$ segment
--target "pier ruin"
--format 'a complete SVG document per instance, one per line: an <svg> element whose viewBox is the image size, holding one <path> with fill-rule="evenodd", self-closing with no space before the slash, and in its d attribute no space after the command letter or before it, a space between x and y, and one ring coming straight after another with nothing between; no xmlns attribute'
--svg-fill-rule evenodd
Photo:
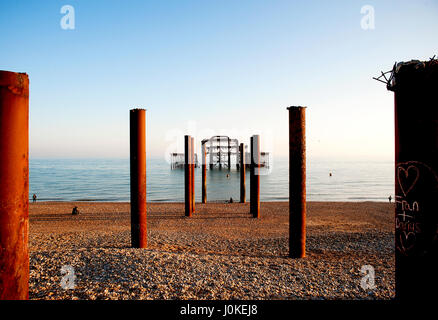
<svg viewBox="0 0 438 320"><path fill-rule="evenodd" d="M252 157L247 146L241 151L238 139L233 139L227 136L212 136L211 138L201 140L201 146L202 150L205 150L205 164L208 164L209 170L218 169L220 170L225 169L231 170L234 166L239 171L243 162L249 170ZM171 169L184 169L184 153L170 153L171 165ZM260 167L269 168L270 164L270 152L260 152ZM195 152L194 157L194 164L195 168L200 167L197 154ZM244 159L242 159L241 155L242 151L244 155Z"/></svg>

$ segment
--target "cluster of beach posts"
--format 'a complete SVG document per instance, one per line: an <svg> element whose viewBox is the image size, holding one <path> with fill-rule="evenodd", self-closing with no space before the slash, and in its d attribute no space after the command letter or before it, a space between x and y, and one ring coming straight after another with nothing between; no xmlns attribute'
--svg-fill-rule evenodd
<svg viewBox="0 0 438 320"><path fill-rule="evenodd" d="M438 284L438 220L436 200L438 196L438 100L435 95L438 82L438 61L432 59L423 62L415 60L398 64L376 79L385 83L395 96L395 203L351 202L306 202L306 166L305 107L289 107L289 202L260 202L260 136L255 135L250 138L250 203L246 202L245 163L245 144L240 144L240 200L233 203L207 202L206 151L202 147L202 201L195 204L194 138L185 135L184 170L185 203L148 203L146 197L146 109L130 109L130 203L40 202L29 204L29 80L26 74L0 70L0 300L51 299L393 299L425 299ZM80 214L71 215L72 207L80 207Z"/></svg>

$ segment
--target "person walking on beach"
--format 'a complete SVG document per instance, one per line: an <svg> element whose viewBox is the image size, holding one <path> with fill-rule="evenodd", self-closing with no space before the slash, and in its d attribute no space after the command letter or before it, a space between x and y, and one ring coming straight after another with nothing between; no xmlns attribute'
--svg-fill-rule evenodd
<svg viewBox="0 0 438 320"><path fill-rule="evenodd" d="M387 198L389 199L389 203L391 203L392 198L391 195Z"/></svg>
<svg viewBox="0 0 438 320"><path fill-rule="evenodd" d="M35 203L37 199L36 193L35 195L34 193L32 197L33 199L33 203Z"/></svg>

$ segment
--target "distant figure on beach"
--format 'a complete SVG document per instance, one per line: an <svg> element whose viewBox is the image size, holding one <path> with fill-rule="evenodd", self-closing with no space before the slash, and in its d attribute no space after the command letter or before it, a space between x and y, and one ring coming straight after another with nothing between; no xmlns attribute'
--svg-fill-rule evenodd
<svg viewBox="0 0 438 320"><path fill-rule="evenodd" d="M392 198L391 195L387 198L389 199L389 203L391 203Z"/></svg>
<svg viewBox="0 0 438 320"><path fill-rule="evenodd" d="M35 203L37 199L36 193L35 195L34 193L32 197L33 199L33 203Z"/></svg>
<svg viewBox="0 0 438 320"><path fill-rule="evenodd" d="M228 180L230 176L229 175L228 173L226 176Z"/></svg>
<svg viewBox="0 0 438 320"><path fill-rule="evenodd" d="M233 200L231 196L229 202L232 203L233 203Z"/></svg>
<svg viewBox="0 0 438 320"><path fill-rule="evenodd" d="M78 208L79 207L75 206L72 211L72 215L76 215L80 213Z"/></svg>
<svg viewBox="0 0 438 320"><path fill-rule="evenodd" d="M330 178L332 175L331 171L329 174Z"/></svg>

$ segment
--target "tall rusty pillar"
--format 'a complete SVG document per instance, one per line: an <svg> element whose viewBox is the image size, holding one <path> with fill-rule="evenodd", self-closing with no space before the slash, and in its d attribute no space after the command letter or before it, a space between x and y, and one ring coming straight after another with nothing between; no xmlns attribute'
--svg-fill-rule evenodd
<svg viewBox="0 0 438 320"><path fill-rule="evenodd" d="M191 138L191 183L191 199L192 197L191 204L191 212L192 214L195 213L195 154L194 138L192 136Z"/></svg>
<svg viewBox="0 0 438 320"><path fill-rule="evenodd" d="M246 187L245 176L246 172L245 165L245 152L244 143L241 143L239 147L240 167L240 203L245 203L246 201Z"/></svg>
<svg viewBox="0 0 438 320"><path fill-rule="evenodd" d="M191 217L192 213L192 206L191 201L192 203L191 188L191 164L190 166L191 158L191 138L189 135L185 135L185 142L184 140L185 146L185 154L184 152L185 160L184 168L185 170L185 216Z"/></svg>
<svg viewBox="0 0 438 320"><path fill-rule="evenodd" d="M251 213L254 218L260 218L260 139L259 135L254 135L251 139L251 160L250 183L250 207Z"/></svg>
<svg viewBox="0 0 438 320"><path fill-rule="evenodd" d="M250 159L249 165L250 175L250 182L249 184L250 188L249 192L250 198L250 211L251 215L253 211L253 205L254 203L251 199L254 187L253 188L254 180L254 176L253 178L254 172L254 171L252 159L253 155L253 138L251 135L250 140L250 153L249 151Z"/></svg>
<svg viewBox="0 0 438 320"><path fill-rule="evenodd" d="M133 248L147 248L147 223L146 200L146 121L145 119L146 109L132 109L130 112L130 169L131 215L131 244Z"/></svg>
<svg viewBox="0 0 438 320"><path fill-rule="evenodd" d="M205 143L202 143L202 151L201 149L202 155L202 203L207 203L207 192L206 173L206 148Z"/></svg>
<svg viewBox="0 0 438 320"><path fill-rule="evenodd" d="M410 301L419 299L424 300L433 298L438 286L438 175L438 98L436 89L438 85L438 60L433 60L424 62L414 61L399 64L393 68L393 80L388 85L388 89L394 91L395 99L395 237L395 272L396 298Z"/></svg>
<svg viewBox="0 0 438 320"><path fill-rule="evenodd" d="M289 256L293 258L304 258L306 250L306 154L305 131L305 111L306 107L289 107L289 141Z"/></svg>
<svg viewBox="0 0 438 320"><path fill-rule="evenodd" d="M27 74L4 71L0 71L0 300L27 300L29 296L28 288L29 276L29 263L28 240L29 226L28 222L29 190L28 147L29 135L28 127L29 105L29 80Z"/></svg>

